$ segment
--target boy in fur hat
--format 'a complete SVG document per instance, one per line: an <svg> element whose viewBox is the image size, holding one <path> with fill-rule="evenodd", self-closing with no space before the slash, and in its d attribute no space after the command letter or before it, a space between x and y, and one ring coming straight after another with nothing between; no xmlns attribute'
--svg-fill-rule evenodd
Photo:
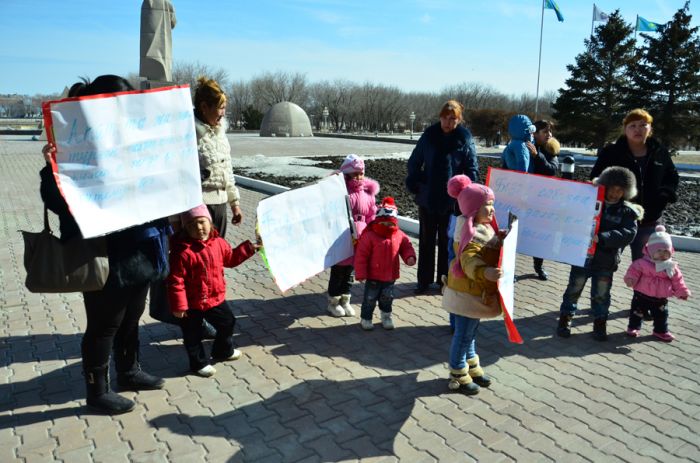
<svg viewBox="0 0 700 463"><path fill-rule="evenodd" d="M398 227L398 212L393 197L385 197L376 213L376 218L367 226L358 243L355 255L355 274L358 281L366 280L363 303L361 309L361 327L365 330L373 330L372 318L374 309L378 302L381 313L381 322L384 329L390 330L394 328L391 316L392 310L394 281L399 278L399 255L406 265L413 266L416 262L416 255L413 247L407 236Z"/></svg>
<svg viewBox="0 0 700 463"><path fill-rule="evenodd" d="M606 324L610 305L610 291L613 280L613 274L617 270L622 249L633 241L637 231L637 222L643 217L643 208L627 201L636 196L636 181L633 173L629 169L615 166L604 170L598 178L593 180L593 185L601 185L605 187L605 198L598 231L591 240L597 244L594 255L588 257L584 267L572 266L567 287L561 305L557 333L561 337L568 338L571 334L571 321L577 309L578 300L587 280L591 278L591 307L594 319L593 334L595 340L602 341L607 340Z"/></svg>
<svg viewBox="0 0 700 463"><path fill-rule="evenodd" d="M678 264L671 259L674 252L671 237L665 230L664 225L658 225L643 249L643 257L634 261L627 270L624 280L628 287L634 288L634 292L626 334L631 337L637 337L640 331L644 312L648 310L652 315L654 322L653 335L664 342L671 342L675 338L668 329L668 298L674 296L682 300L687 300L691 293L686 284Z"/></svg>
<svg viewBox="0 0 700 463"><path fill-rule="evenodd" d="M358 239L362 234L369 223L374 220L377 209L375 196L380 190L379 184L375 180L365 177L365 165L364 160L355 154L349 154L342 163L338 172L344 175L353 220ZM350 303L350 289L352 284L353 258L352 256L331 267L330 276L328 284L328 303L327 310L331 316L338 317L346 316L354 318L355 312Z"/></svg>

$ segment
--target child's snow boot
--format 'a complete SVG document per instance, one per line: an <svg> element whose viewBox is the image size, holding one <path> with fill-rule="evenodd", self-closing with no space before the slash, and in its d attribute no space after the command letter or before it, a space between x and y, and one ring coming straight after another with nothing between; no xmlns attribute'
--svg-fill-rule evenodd
<svg viewBox="0 0 700 463"><path fill-rule="evenodd" d="M450 377L448 385L448 388L453 391L457 391L469 395L473 395L478 393L480 388L472 379L468 372L467 368L457 369L450 368Z"/></svg>
<svg viewBox="0 0 700 463"><path fill-rule="evenodd" d="M479 356L477 355L470 359L466 359L469 367L469 374L473 381L478 385L482 387L489 387L491 383L491 379L485 375L483 370L480 366L479 361Z"/></svg>
<svg viewBox="0 0 700 463"><path fill-rule="evenodd" d="M344 312L344 316L350 317L354 317L356 314L354 308L350 305L350 301L351 295L349 294L344 294L340 296L340 300L339 304L341 308L342 308Z"/></svg>
<svg viewBox="0 0 700 463"><path fill-rule="evenodd" d="M391 312L387 312L381 311L381 319L382 327L386 330L393 330L394 326L392 318L392 314Z"/></svg>
<svg viewBox="0 0 700 463"><path fill-rule="evenodd" d="M340 305L340 296L329 296L327 310L332 316L337 317L341 317L345 315L345 311Z"/></svg>
<svg viewBox="0 0 700 463"><path fill-rule="evenodd" d="M573 316L569 314L565 314L561 313L559 318L557 330L557 336L567 338L571 336L571 328L572 320Z"/></svg>

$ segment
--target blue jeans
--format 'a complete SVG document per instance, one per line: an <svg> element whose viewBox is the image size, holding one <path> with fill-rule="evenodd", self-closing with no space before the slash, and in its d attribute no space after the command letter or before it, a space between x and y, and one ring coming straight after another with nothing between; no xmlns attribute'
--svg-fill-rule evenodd
<svg viewBox="0 0 700 463"><path fill-rule="evenodd" d="M582 267L572 266L570 273L568 285L565 291L560 309L561 314L566 315L574 315L577 309L578 300L588 279L591 278L591 307L594 319L607 318L610 305L610 292L613 281L613 271L593 270L587 269Z"/></svg>
<svg viewBox="0 0 700 463"><path fill-rule="evenodd" d="M460 369L465 368L467 364L467 360L476 356L476 349L475 336L481 320L454 314L455 328L450 348L449 365L451 369Z"/></svg>
<svg viewBox="0 0 700 463"><path fill-rule="evenodd" d="M372 317L375 306L378 304L381 311L391 313L393 300L394 296L393 292L394 288L394 281L384 282L373 280L367 280L365 284L364 295L361 310L361 318L367 320L372 320Z"/></svg>

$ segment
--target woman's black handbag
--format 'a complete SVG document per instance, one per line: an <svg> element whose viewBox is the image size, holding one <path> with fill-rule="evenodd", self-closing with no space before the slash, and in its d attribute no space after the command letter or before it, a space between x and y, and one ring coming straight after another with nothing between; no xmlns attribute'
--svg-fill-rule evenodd
<svg viewBox="0 0 700 463"><path fill-rule="evenodd" d="M78 237L63 242L54 235L49 225L47 208L44 207L44 230L40 232L33 232L21 231L25 243L24 264L27 274L25 285L30 292L39 293L54 293L87 292L103 289L109 274L109 264L106 241L104 237L89 239Z"/></svg>

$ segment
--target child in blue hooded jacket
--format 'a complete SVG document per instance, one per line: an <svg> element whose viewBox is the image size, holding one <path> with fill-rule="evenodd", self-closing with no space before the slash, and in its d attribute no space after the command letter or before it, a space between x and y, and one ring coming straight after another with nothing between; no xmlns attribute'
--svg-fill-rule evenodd
<svg viewBox="0 0 700 463"><path fill-rule="evenodd" d="M509 120L508 129L511 140L503 151L502 156L503 167L510 170L525 172L533 172L534 165L531 161L531 155L526 143L534 143L533 135L535 128L528 116L524 115L515 115Z"/></svg>

